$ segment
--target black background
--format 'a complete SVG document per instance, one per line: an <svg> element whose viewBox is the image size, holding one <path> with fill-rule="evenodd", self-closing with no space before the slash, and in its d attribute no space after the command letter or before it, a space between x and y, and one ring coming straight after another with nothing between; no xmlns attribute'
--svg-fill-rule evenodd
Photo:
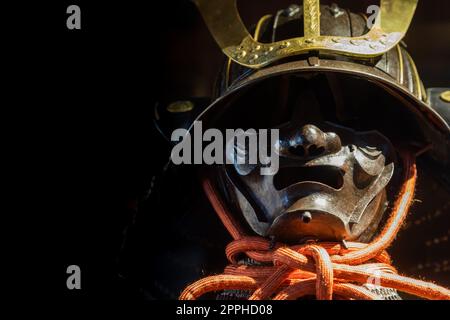
<svg viewBox="0 0 450 320"><path fill-rule="evenodd" d="M160 152L150 129L154 102L182 97L208 95L222 56L192 3L184 0L162 1L74 1L19 3L13 10L4 10L3 15L15 14L5 30L12 43L7 48L17 49L6 62L13 70L9 82L16 85L12 110L18 123L15 129L22 142L19 147L24 153L19 162L26 169L19 183L23 188L15 208L26 206L27 216L20 216L19 227L27 223L34 235L24 244L27 250L16 253L26 260L21 278L26 278L24 286L19 286L20 295L27 300L41 299L43 291L52 295L53 303L61 301L73 305L82 302L116 301L122 303L134 301L133 293L117 275L115 256L120 245L123 226L129 218L128 208L139 192L148 184L153 171L154 154ZM421 1L406 41L427 86L448 86L450 47L450 1ZM250 25L261 15L286 6L293 1L273 1L257 9L260 0L241 1L244 21ZM82 290L66 290L66 267L71 264L80 265L82 272ZM72 4L80 5L82 30L66 29L66 7ZM362 10L374 1L358 1L357 9ZM355 5L354 1L339 1L342 7ZM37 264L41 271L32 273Z"/></svg>

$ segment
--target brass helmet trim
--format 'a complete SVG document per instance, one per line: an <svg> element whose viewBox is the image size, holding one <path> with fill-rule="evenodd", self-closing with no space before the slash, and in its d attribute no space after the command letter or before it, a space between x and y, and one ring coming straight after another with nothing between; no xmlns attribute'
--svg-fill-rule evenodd
<svg viewBox="0 0 450 320"><path fill-rule="evenodd" d="M371 30L366 34L360 37L333 37L320 34L320 0L303 0L304 20L304 36L271 43L262 43L255 40L247 30L240 17L236 4L236 0L194 0L202 15L210 31L225 55L240 65L256 69L266 66L280 59L313 51L346 55L355 58L366 59L382 55L396 46L404 38L412 19L419 0L380 0L380 11Z"/></svg>

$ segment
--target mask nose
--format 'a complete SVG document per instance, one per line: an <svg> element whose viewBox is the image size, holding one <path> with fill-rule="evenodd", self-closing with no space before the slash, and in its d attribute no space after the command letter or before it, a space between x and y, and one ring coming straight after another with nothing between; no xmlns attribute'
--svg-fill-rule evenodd
<svg viewBox="0 0 450 320"><path fill-rule="evenodd" d="M298 129L292 131L285 146L287 147L287 153L294 156L308 158L321 156L327 154L338 152L341 148L341 141L338 135L332 132L324 132L316 126L309 124L307 124Z"/></svg>

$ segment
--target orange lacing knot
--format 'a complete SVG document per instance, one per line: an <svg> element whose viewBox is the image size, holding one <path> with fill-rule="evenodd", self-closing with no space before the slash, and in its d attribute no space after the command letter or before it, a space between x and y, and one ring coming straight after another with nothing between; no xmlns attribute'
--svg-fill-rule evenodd
<svg viewBox="0 0 450 320"><path fill-rule="evenodd" d="M292 300L308 295L315 295L319 300L342 299L379 299L380 297L361 285L374 282L383 287L390 288L428 299L443 299L450 300L450 290L432 283L398 275L396 269L390 265L390 258L385 250L393 241L405 218L413 198L417 174L414 157L406 153L403 157L405 166L404 181L390 217L379 236L369 244L354 242L348 242L345 249L341 243L320 243L290 246L281 244L271 245L270 241L261 237L247 237L240 226L226 209L224 204L216 193L209 179L203 179L203 187L211 203L226 227L234 239L226 248L226 255L231 264L225 268L224 274L207 277L188 286L180 296L180 300L193 300L211 291L232 290L247 290L252 292L250 300L272 299L277 300ZM243 253L253 260L266 264L259 266L239 265L236 256Z"/></svg>

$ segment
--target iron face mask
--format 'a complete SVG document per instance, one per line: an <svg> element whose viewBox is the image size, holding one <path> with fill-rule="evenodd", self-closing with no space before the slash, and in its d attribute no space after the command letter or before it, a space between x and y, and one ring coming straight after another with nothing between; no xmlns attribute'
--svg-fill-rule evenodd
<svg viewBox="0 0 450 320"><path fill-rule="evenodd" d="M260 175L259 165L236 164L223 166L223 177L228 193L253 231L262 236L269 236L275 240L290 243L300 243L310 240L351 240L368 241L375 232L387 205L385 188L394 175L395 151L389 140L377 131L358 132L342 126L327 122L312 124L299 124L291 121L279 127L279 139L272 147L279 157L279 171L274 175ZM236 146L232 151L241 154L247 152Z"/></svg>

